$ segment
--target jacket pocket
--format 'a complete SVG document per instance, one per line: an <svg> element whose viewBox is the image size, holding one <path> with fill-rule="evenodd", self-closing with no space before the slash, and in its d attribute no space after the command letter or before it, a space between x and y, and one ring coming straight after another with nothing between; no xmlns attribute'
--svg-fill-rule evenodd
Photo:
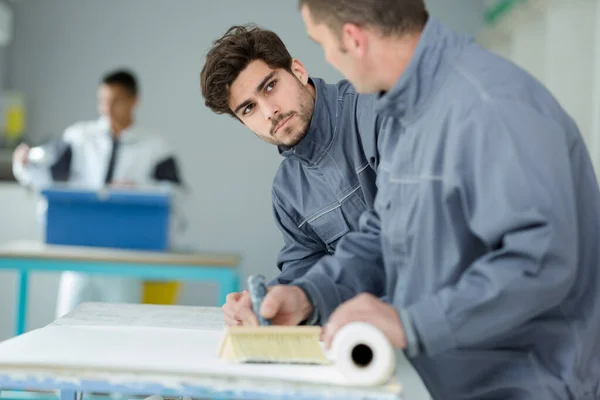
<svg viewBox="0 0 600 400"><path fill-rule="evenodd" d="M307 220L308 224L326 245L329 252L332 253L335 249L335 245L340 238L350 231L348 226L343 217L340 205L334 205L316 213Z"/></svg>

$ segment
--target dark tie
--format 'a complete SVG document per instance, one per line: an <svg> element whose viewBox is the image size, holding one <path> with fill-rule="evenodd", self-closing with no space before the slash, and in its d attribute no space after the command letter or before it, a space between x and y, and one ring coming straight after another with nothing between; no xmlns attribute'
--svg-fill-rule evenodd
<svg viewBox="0 0 600 400"><path fill-rule="evenodd" d="M105 180L105 184L108 184L113 183L112 182L114 171L119 145L119 141L117 137L113 136L111 136L112 140L112 149L109 163L107 171Z"/></svg>

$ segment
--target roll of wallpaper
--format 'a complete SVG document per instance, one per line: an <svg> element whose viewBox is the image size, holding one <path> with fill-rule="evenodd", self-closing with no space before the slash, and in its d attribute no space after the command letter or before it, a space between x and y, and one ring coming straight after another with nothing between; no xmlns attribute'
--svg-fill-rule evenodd
<svg viewBox="0 0 600 400"><path fill-rule="evenodd" d="M340 329L334 338L327 356L351 384L359 386L374 386L386 383L394 373L396 364L395 351L383 333L373 326L362 322L353 322Z"/></svg>

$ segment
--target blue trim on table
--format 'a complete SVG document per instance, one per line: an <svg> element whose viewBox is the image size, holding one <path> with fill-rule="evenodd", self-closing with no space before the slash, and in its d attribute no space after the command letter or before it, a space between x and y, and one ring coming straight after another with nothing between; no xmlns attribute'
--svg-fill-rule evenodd
<svg viewBox="0 0 600 400"><path fill-rule="evenodd" d="M221 388L217 389L198 385L178 384L178 389L167 387L159 383L145 382L138 382L115 384L100 380L80 380L76 378L63 380L46 377L41 379L29 378L15 379L8 375L0 375L0 390L60 390L61 394L61 400L72 400L73 394L90 392L103 393L118 393L124 395L136 395L147 396L158 394L164 397L174 397L189 396L193 398L228 399L259 399L266 400L283 399L306 400L324 399L333 400L402 400L402 396L396 393L388 392L378 389L373 390L316 385L312 387L299 388L292 384L286 385L284 393L279 389L270 394L268 381L263 385L264 389L258 389L252 388L244 389L242 385L232 384L232 378L215 378L213 386Z"/></svg>
<svg viewBox="0 0 600 400"><path fill-rule="evenodd" d="M17 297L17 313L15 319L15 335L19 335L25 332L26 326L28 291L28 275L32 272L56 272L71 271L89 274L114 275L126 277L133 277L142 279L198 281L218 285L216 302L218 307L225 303L225 298L228 293L239 291L239 279L236 267L205 265L163 265L126 262L67 260L36 258L11 258L1 257L0 262L0 270L16 270L19 274Z"/></svg>

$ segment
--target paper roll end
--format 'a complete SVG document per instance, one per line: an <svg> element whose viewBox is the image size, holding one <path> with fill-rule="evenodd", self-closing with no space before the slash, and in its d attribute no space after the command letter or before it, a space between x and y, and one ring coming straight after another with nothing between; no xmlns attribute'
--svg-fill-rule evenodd
<svg viewBox="0 0 600 400"><path fill-rule="evenodd" d="M394 373L396 364L395 353L391 345L383 333L371 325L363 322L356 322L347 325L339 331L333 341L332 352L337 367L351 384L361 386L375 386L382 385L388 382Z"/></svg>
<svg viewBox="0 0 600 400"><path fill-rule="evenodd" d="M351 359L355 365L360 368L366 368L373 362L374 356L373 349L368 345L360 343L352 348L351 353Z"/></svg>

